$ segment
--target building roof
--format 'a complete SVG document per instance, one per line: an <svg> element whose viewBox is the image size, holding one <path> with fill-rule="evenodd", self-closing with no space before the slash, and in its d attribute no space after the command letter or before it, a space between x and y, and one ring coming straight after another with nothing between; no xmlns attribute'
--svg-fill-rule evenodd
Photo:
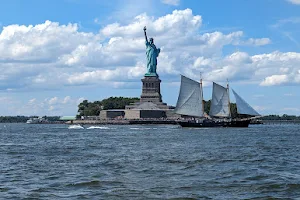
<svg viewBox="0 0 300 200"><path fill-rule="evenodd" d="M100 111L111 112L118 112L125 111L125 109L110 109L108 110L102 110Z"/></svg>
<svg viewBox="0 0 300 200"><path fill-rule="evenodd" d="M63 116L58 119L64 121L76 120L76 116Z"/></svg>

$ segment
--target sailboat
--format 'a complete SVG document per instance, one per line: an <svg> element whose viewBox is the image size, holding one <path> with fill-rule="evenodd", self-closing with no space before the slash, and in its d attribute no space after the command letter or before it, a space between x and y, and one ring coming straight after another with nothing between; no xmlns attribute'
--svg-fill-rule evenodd
<svg viewBox="0 0 300 200"><path fill-rule="evenodd" d="M228 83L226 88L214 82L213 83L213 87L211 104L209 114L208 116L204 111L203 93L202 86L202 79L200 79L200 83L182 75L181 76L181 84L178 99L175 110L175 113L179 114L185 118L184 120L179 120L177 123L183 127L248 127L250 122L251 118L260 116L260 114L256 111L243 99L232 89L234 95L236 99L237 113L241 116L246 116L241 118L231 118L230 104L229 87Z"/></svg>

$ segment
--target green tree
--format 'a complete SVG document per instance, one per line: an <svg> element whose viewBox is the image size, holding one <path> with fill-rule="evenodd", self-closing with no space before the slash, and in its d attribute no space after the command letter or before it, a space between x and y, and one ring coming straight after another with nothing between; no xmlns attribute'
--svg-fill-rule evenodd
<svg viewBox="0 0 300 200"><path fill-rule="evenodd" d="M77 117L84 116L97 116L99 115L101 110L104 109L104 110L111 109L124 109L126 105L139 101L139 98L116 97L115 97L110 97L106 99L104 99L101 101L90 102L87 100L85 100L78 105L78 113Z"/></svg>

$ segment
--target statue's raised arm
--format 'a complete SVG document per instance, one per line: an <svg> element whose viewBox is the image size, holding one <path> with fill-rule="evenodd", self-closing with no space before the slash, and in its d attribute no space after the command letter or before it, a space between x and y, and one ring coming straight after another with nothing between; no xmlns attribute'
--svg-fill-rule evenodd
<svg viewBox="0 0 300 200"><path fill-rule="evenodd" d="M144 30L144 33L146 42L148 42L146 31L146 25L143 30Z"/></svg>

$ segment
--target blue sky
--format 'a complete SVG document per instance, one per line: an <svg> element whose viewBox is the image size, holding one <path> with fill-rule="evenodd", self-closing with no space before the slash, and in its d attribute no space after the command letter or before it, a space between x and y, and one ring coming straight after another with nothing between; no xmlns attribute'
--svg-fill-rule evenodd
<svg viewBox="0 0 300 200"><path fill-rule="evenodd" d="M179 89L180 73L197 80L201 71L205 80L204 97L209 100L211 93L211 80L225 85L228 78L230 85L261 114L291 114L300 115L300 51L300 0L253 0L249 1L233 0L222 1L212 0L112 0L108 1L96 0L55 0L51 1L29 0L12 0L1 2L0 11L0 88L0 115L76 115L78 103L85 99L93 101L112 96L122 96L135 97L141 94L141 79L146 70L145 64L146 60L143 33L143 27L147 25L149 37L154 37L156 46L162 49L158 62L158 72L162 81L162 95L165 102L171 105L176 104Z"/></svg>

